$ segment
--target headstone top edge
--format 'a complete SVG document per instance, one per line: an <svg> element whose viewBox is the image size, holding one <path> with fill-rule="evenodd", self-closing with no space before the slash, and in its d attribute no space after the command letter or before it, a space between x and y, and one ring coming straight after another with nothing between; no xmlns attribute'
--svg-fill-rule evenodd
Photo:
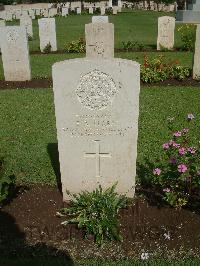
<svg viewBox="0 0 200 266"><path fill-rule="evenodd" d="M59 67L64 67L62 66L67 65L79 63L93 63L95 65L100 65L104 66L104 64L109 63L125 63L136 67L139 66L139 68L141 64L138 63L138 62L126 59L117 58L109 59L99 59L97 60L96 58L92 59L86 58L77 58L75 59L71 59L58 62L57 62L52 65L52 67L53 71L56 67L57 70Z"/></svg>

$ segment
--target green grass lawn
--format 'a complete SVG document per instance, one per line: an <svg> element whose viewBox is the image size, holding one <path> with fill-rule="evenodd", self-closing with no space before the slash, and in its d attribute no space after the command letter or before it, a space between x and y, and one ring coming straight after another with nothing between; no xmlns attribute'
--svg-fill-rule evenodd
<svg viewBox="0 0 200 266"><path fill-rule="evenodd" d="M149 11L131 11L119 13L117 16L111 15L109 17L109 21L114 23L115 29L115 48L122 48L122 41L129 41L127 40L135 41L146 46L156 47L157 37L157 23L158 17L166 15L169 16L174 16L174 13L157 12ZM61 17L56 17L56 31L57 37L58 49L61 50L65 49L66 44L73 40L76 40L80 38L85 36L84 29L86 24L91 22L92 15L71 15L65 18ZM29 41L29 45L30 51L34 51L39 50L39 41L38 24L37 19L33 21L33 32L34 36L32 41ZM175 46L180 46L180 37L177 31L177 27L176 25L175 38ZM7 25L18 25L20 21L15 21L13 22L7 22Z"/></svg>
<svg viewBox="0 0 200 266"><path fill-rule="evenodd" d="M51 184L56 184L56 179L52 163L52 155L55 167L57 165L55 159L57 138L56 137L56 131L54 111L53 94L52 89L25 89L23 90L10 90L0 91L0 119L1 123L0 140L1 154L6 157L7 165L7 174L15 174L18 181L30 183L33 182L39 182ZM200 88L192 88L170 87L166 88L152 87L150 88L141 88L140 101L139 136L138 147L138 163L143 164L146 157L153 159L157 158L162 150L161 147L162 143L168 140L168 133L166 120L168 116L173 116L177 117L177 129L181 128L188 113L193 113L196 118L192 125L193 129L190 135L195 145L199 141L200 109L199 101L200 97Z"/></svg>
<svg viewBox="0 0 200 266"><path fill-rule="evenodd" d="M49 78L51 77L52 69L52 65L56 62L62 61L68 59L74 58L83 57L86 55L84 54L50 54L40 55L36 54L30 56L31 68L32 74L32 78ZM178 59L182 65L192 68L193 53L187 52L117 52L119 53L115 53L115 57L127 59L134 60L142 64L144 60L144 56L148 54L149 58L154 58L160 55L163 55L170 60L176 60ZM0 56L0 80L4 79L2 62Z"/></svg>

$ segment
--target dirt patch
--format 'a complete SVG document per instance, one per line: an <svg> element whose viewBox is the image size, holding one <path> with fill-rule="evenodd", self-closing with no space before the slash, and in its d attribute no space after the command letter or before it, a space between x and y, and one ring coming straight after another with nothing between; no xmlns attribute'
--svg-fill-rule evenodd
<svg viewBox="0 0 200 266"><path fill-rule="evenodd" d="M48 88L53 86L52 81L52 79L33 79L29 81L6 81L0 80L0 90L11 89L31 88Z"/></svg>
<svg viewBox="0 0 200 266"><path fill-rule="evenodd" d="M120 211L120 226L123 237L123 242L108 242L101 248L95 245L93 237L84 238L84 231L80 230L74 225L64 226L60 223L66 219L57 217L55 213L63 207L62 196L58 189L54 187L42 186L33 186L33 187L22 189L14 199L0 210L0 254L5 255L18 255L22 256L29 255L35 255L66 256L69 258L109 258L120 259L130 257L140 257L142 252L147 252L151 255L160 253L162 257L170 256L169 254L180 256L187 251L194 255L199 254L200 238L200 215L194 211L184 209L178 210L168 207L159 207L151 204L143 198L137 197L134 203L126 209Z"/></svg>

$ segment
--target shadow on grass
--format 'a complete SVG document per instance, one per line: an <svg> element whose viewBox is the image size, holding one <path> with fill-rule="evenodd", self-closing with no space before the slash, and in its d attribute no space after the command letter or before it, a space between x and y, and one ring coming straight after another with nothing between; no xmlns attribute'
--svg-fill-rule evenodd
<svg viewBox="0 0 200 266"><path fill-rule="evenodd" d="M50 157L52 166L54 170L54 172L56 176L57 186L61 194L62 192L62 185L61 181L60 166L59 159L58 144L56 143L49 143L47 147L47 149L49 156Z"/></svg>
<svg viewBox="0 0 200 266"><path fill-rule="evenodd" d="M4 266L11 265L70 265L74 265L73 261L70 256L68 252L64 252L56 248L45 243L40 242L32 245L26 243L26 234L22 231L20 229L17 224L15 220L11 215L4 211L0 210L0 265ZM53 264L53 260L58 259L66 264ZM30 261L27 264L26 258ZM44 264L41 263L40 260L44 262ZM35 259L32 261L33 257ZM38 263L35 262L38 261Z"/></svg>

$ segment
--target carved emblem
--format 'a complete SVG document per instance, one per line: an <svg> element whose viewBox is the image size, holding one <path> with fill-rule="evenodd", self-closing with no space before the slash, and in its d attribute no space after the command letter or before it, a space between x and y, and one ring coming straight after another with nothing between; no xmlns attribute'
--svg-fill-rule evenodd
<svg viewBox="0 0 200 266"><path fill-rule="evenodd" d="M92 110L99 110L105 108L111 101L112 103L113 98L117 91L116 85L115 84L113 80L109 75L102 72L98 70L94 70L82 76L81 77L78 86L76 90L76 93L81 104L85 107Z"/></svg>

